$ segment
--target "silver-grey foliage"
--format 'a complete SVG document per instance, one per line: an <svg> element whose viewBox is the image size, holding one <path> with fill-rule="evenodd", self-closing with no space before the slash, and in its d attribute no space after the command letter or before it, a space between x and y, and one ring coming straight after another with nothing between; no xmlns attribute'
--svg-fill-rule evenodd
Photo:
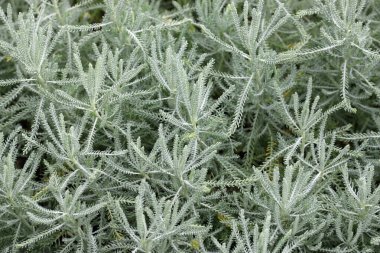
<svg viewBox="0 0 380 253"><path fill-rule="evenodd" d="M350 252L380 252L380 109L380 0L374 0L117 0L0 0L0 252L140 252L151 253L178 252L231 253Z"/></svg>

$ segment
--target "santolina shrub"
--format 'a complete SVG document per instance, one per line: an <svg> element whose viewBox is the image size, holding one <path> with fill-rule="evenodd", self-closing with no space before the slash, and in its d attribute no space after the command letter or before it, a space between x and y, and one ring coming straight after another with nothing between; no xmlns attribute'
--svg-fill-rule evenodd
<svg viewBox="0 0 380 253"><path fill-rule="evenodd" d="M0 0L0 252L153 252L157 253L176 252L269 253L294 252L380 252L380 154L380 0L180 0L176 1L130 0Z"/></svg>

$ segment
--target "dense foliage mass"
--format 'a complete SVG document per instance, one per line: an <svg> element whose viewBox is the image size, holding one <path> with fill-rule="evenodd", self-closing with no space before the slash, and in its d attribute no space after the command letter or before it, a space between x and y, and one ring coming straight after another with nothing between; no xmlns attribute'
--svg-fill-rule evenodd
<svg viewBox="0 0 380 253"><path fill-rule="evenodd" d="M160 1L146 0L0 0L0 252L157 252L285 253L291 252L380 252L380 0L197 0Z"/></svg>

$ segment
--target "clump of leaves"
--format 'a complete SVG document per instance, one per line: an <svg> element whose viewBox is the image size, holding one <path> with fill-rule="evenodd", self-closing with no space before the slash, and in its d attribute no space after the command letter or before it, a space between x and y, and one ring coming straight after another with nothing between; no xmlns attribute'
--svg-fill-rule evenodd
<svg viewBox="0 0 380 253"><path fill-rule="evenodd" d="M63 1L53 0L0 0L0 252L251 252L380 252L380 190L379 183L380 113L378 100L380 96L380 10L377 0L251 0L196 0L192 1L114 0Z"/></svg>

